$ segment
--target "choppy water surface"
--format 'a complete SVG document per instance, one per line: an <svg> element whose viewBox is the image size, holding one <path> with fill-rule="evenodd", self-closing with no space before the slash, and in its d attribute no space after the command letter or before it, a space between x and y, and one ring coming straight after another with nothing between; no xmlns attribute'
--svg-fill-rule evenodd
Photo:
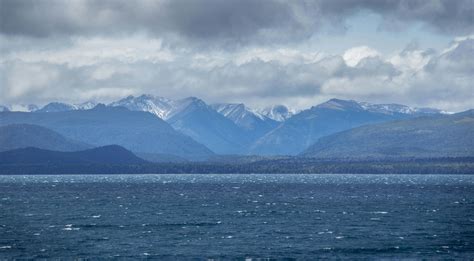
<svg viewBox="0 0 474 261"><path fill-rule="evenodd" d="M305 259L317 257L352 258L434 258L474 258L474 176L412 175L129 175L107 176L65 176L0 176L0 258L103 257L127 257L173 259L181 258L218 259L300 258Z"/></svg>

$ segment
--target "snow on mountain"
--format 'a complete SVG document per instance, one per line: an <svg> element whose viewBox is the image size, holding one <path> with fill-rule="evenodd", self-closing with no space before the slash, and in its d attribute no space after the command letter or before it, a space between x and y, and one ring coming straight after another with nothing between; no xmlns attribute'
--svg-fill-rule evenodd
<svg viewBox="0 0 474 261"><path fill-rule="evenodd" d="M297 112L293 110L291 110L287 107L283 105L274 105L257 111L260 112L258 113L273 120L281 122L284 121L292 116Z"/></svg>
<svg viewBox="0 0 474 261"><path fill-rule="evenodd" d="M293 155L302 151L302 149L314 144L319 138L356 127L363 125L403 119L414 118L423 115L436 113L436 110L411 108L401 105L391 105L363 103L352 100L333 99L315 106L296 114L283 122L276 128L266 134L254 143L249 151L254 154L273 155Z"/></svg>
<svg viewBox="0 0 474 261"><path fill-rule="evenodd" d="M76 110L86 110L94 108L97 104L96 102L88 101L83 103L77 104L73 104L58 102L51 102L44 106L40 109L34 110L37 112L58 112Z"/></svg>
<svg viewBox="0 0 474 261"><path fill-rule="evenodd" d="M228 104L222 103L212 105L212 107L218 112L235 123L238 126L242 129L246 131L249 136L255 139L258 138L277 126L280 123L261 114L255 110L249 108L243 104Z"/></svg>
<svg viewBox="0 0 474 261"><path fill-rule="evenodd" d="M331 99L327 101L311 108L311 109L315 108L322 109L326 109L344 111L350 110L355 111L365 111L365 110L359 103L359 102L352 100Z"/></svg>
<svg viewBox="0 0 474 261"><path fill-rule="evenodd" d="M358 102L359 105L363 108L368 111L384 113L391 114L395 113L408 114L438 114L445 113L442 111L437 109L429 108L424 108L410 107L405 105L395 104L374 104L366 102Z"/></svg>
<svg viewBox="0 0 474 261"><path fill-rule="evenodd" d="M76 108L82 110L88 110L93 108L97 105L99 104L97 102L89 101L88 101L83 103L77 104L75 104Z"/></svg>
<svg viewBox="0 0 474 261"><path fill-rule="evenodd" d="M109 106L120 106L125 107L133 111L144 111L152 113L160 118L165 120L169 118L169 114L172 110L174 106L174 101L166 98L157 96L149 95L142 95L137 97L129 96L125 98L115 102L109 104Z"/></svg>
<svg viewBox="0 0 474 261"><path fill-rule="evenodd" d="M440 114L445 112L437 109L428 108L424 108L410 107L405 105L395 104L377 104L366 102L360 102L352 100L332 99L328 101L318 105L315 107L322 108L340 110L345 110L364 111L380 113L392 115L395 114L419 115Z"/></svg>
<svg viewBox="0 0 474 261"><path fill-rule="evenodd" d="M233 120L234 122L238 122L239 120L248 116L256 117L264 121L265 117L266 116L264 116L258 112L247 107L243 104L241 103L237 104L229 103L218 103L220 104L215 104L211 105L215 110L223 115L228 118Z"/></svg>
<svg viewBox="0 0 474 261"><path fill-rule="evenodd" d="M204 107L208 105L197 97L190 97L178 100L172 100L167 98L150 95L142 95L137 97L130 96L115 102L110 103L109 106L122 106L134 111L147 111L165 120L167 120L180 113L191 105ZM271 120L280 122L292 116L295 112L282 105L279 105L266 108L262 110L256 110L249 108L243 104L233 104L222 103L210 105L211 108L232 121L236 124L245 129L251 128L249 124L254 121L266 121Z"/></svg>
<svg viewBox="0 0 474 261"><path fill-rule="evenodd" d="M249 128L251 124L256 122L263 121L270 119L258 112L247 107L243 103L238 104L226 103L215 104L211 105L212 108L241 127L245 128Z"/></svg>
<svg viewBox="0 0 474 261"><path fill-rule="evenodd" d="M180 100L174 101L172 110L169 112L167 122L171 124L175 129L191 137L197 141L205 145L216 153L229 154L243 153L251 141L249 135L232 121L219 113L200 99L194 97L190 97Z"/></svg>

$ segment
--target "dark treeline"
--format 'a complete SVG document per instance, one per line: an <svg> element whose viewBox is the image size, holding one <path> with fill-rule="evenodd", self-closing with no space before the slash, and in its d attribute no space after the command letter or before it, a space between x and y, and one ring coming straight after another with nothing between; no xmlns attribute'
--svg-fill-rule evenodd
<svg viewBox="0 0 474 261"><path fill-rule="evenodd" d="M152 163L136 165L122 165L100 164L78 165L0 165L0 174L161 174L184 173L195 174L218 173L226 174L231 173L239 174L262 173L275 174L279 173L324 174L322 173L333 174L353 173L356 174L474 174L474 158L470 157L468 158L443 158L421 159L399 159L369 160L371 159L357 161L343 160L325 160L294 158L290 158L275 160L266 160L248 163L213 163L205 162L183 163Z"/></svg>

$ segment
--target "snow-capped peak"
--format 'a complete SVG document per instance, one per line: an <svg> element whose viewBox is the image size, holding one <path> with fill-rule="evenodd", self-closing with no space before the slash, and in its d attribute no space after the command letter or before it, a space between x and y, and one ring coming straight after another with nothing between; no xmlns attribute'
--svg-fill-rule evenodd
<svg viewBox="0 0 474 261"><path fill-rule="evenodd" d="M335 110L361 111L365 111L378 113L389 114L406 114L411 115L418 114L416 115L437 114L444 113L443 111L436 109L428 108L424 108L410 107L405 105L395 104L375 104L367 102L360 102L352 100L331 99L312 108L319 108Z"/></svg>
<svg viewBox="0 0 474 261"><path fill-rule="evenodd" d="M81 110L88 110L93 108L99 103L91 101L86 101L88 102L84 102L79 104L75 104L76 107Z"/></svg>
<svg viewBox="0 0 474 261"><path fill-rule="evenodd" d="M399 113L400 114L437 114L444 113L440 110L431 108L420 108L397 104L374 104L366 102L358 102L362 108L363 108L368 111L389 114Z"/></svg>
<svg viewBox="0 0 474 261"><path fill-rule="evenodd" d="M40 109L35 110L33 111L40 112L58 112L76 110L88 110L94 108L97 104L96 102L88 101L83 103L77 104L73 104L58 102L52 102L47 104Z"/></svg>
<svg viewBox="0 0 474 261"><path fill-rule="evenodd" d="M257 111L250 108L246 106L242 103L218 103L220 104L215 104L211 105L212 108L221 114L235 122L246 117L255 117L261 120L265 120L265 116L260 113Z"/></svg>
<svg viewBox="0 0 474 261"><path fill-rule="evenodd" d="M149 112L159 117L159 118L166 119L173 107L173 101L166 98L157 96L149 95L142 95L138 97L130 96L115 102L110 103L109 106L120 106L128 108L129 110L140 111L144 111Z"/></svg>
<svg viewBox="0 0 474 261"><path fill-rule="evenodd" d="M328 101L320 104L314 107L315 108L320 108L338 110L364 110L364 109L359 102L352 100L331 99Z"/></svg>

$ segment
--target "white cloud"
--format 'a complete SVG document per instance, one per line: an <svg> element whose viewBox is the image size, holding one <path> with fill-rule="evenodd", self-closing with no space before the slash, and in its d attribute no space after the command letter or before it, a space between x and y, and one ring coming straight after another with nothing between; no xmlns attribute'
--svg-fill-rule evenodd
<svg viewBox="0 0 474 261"><path fill-rule="evenodd" d="M347 50L345 52L343 55L344 61L345 59L346 64L353 67L357 65L362 59L370 57L376 57L381 55L378 51L371 48L367 46L357 46L359 47L354 47Z"/></svg>
<svg viewBox="0 0 474 261"><path fill-rule="evenodd" d="M39 92L45 90L52 81L56 80L59 76L59 72L53 68L36 64L27 64L16 63L12 64L8 64L7 66L5 89L6 87L6 96L13 99L17 99L21 97L26 94Z"/></svg>
<svg viewBox="0 0 474 261"><path fill-rule="evenodd" d="M132 63L145 60L153 63L168 62L172 62L175 58L172 52L162 47L162 41L159 39L151 39L143 35L133 35L133 36L121 38L112 38L96 37L92 38L78 37L72 38L71 43L53 48L45 49L37 49L33 47L27 50L19 50L8 53L1 58L0 61L17 60L30 63L41 62L45 62L53 64L65 64L69 67L78 67L92 65L109 60L125 63Z"/></svg>
<svg viewBox="0 0 474 261"><path fill-rule="evenodd" d="M408 73L416 72L422 69L431 59L433 54L422 50L409 50L393 55L388 61L401 71Z"/></svg>
<svg viewBox="0 0 474 261"><path fill-rule="evenodd" d="M128 39L118 38L78 38L59 48L44 49L32 47L7 53L0 61L0 78L1 88L0 103L42 103L53 100L80 102L87 100L108 101L132 94L148 93L173 98L180 98L184 96L198 96L209 102L244 102L254 107L262 107L280 102L301 109L334 97L376 102L395 102L418 106L436 106L449 111L456 111L471 108L474 101L473 86L474 79L473 40L469 38L457 39L455 47L443 52L410 47L386 59L378 52L366 46L351 48L341 55L293 48L250 48L226 52L166 48L160 42L142 35Z"/></svg>

